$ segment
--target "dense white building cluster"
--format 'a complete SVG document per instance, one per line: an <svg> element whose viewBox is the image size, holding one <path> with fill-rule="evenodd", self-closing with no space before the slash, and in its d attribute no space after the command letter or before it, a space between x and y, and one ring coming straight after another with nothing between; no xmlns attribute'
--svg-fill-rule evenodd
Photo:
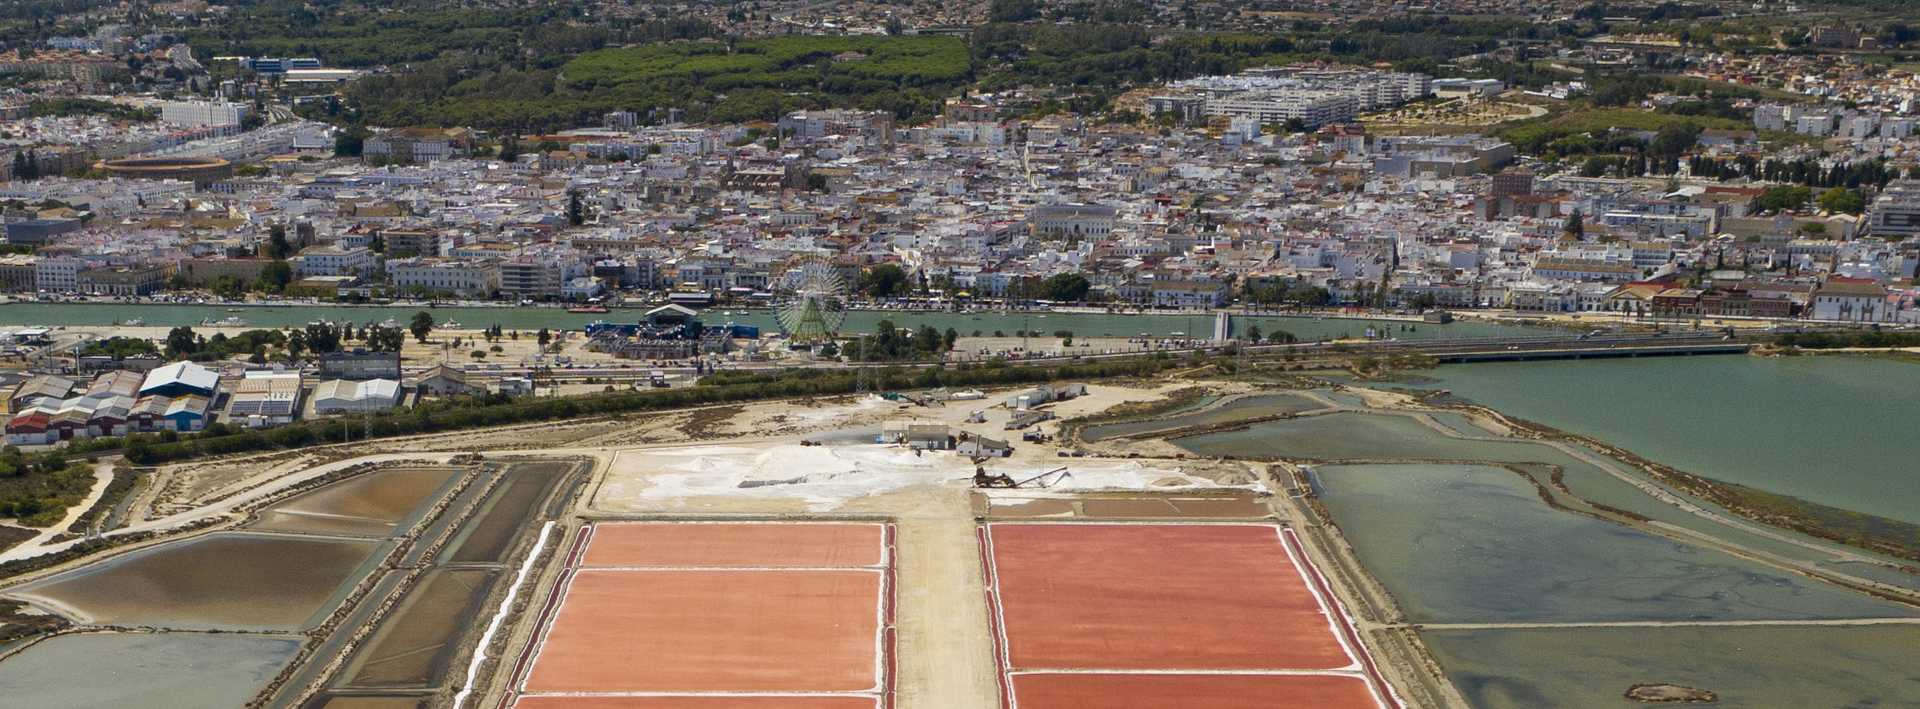
<svg viewBox="0 0 1920 709"><path fill-rule="evenodd" d="M493 156L500 137L463 129L399 129L374 132L360 161L285 152L262 162L267 171L210 183L53 178L4 186L6 240L32 249L0 258L0 287L19 292L151 295L176 287L250 289L286 266L278 297L329 299L420 297L576 302L639 292L680 303L765 302L794 287L798 263L830 262L850 284L882 265L907 273L906 292L930 307L975 300L1048 298L1044 282L1063 273L1085 275L1089 300L1125 307L1202 308L1233 303L1624 311L1647 314L1865 317L1888 322L1916 320L1911 280L1920 257L1912 189L1898 182L1861 215L1821 212L1813 200L1775 213L1765 198L1776 185L1669 178L1581 177L1578 165L1535 164L1490 135L1373 136L1361 124L1334 122L1304 133L1277 130L1245 117L1180 125L1097 123L1066 113L1018 120L1019 96L978 95L949 101L939 120L905 127L887 112L805 110L762 125L647 125L638 114L615 112L600 127L521 138L515 160ZM1431 83L1423 76L1309 66L1182 82L1153 100L1204 117L1214 97L1293 91L1337 93L1345 111L1416 97ZM1907 139L1862 142L1847 150L1772 149L1737 131L1707 131L1689 149L1690 159L1807 161L1807 176L1836 174L1858 161L1881 161L1904 175ZM1878 288L1876 306L1821 310L1821 298ZM308 124L284 123L245 135L299 136ZM286 253L268 253L277 233Z"/></svg>
<svg viewBox="0 0 1920 709"><path fill-rule="evenodd" d="M1295 120L1310 127L1354 120L1360 113L1390 107L1432 94L1433 79L1423 74L1309 66L1254 69L1238 75L1202 77L1170 83L1167 93L1149 98L1149 109L1155 113L1176 113L1187 119L1201 115L1251 119L1260 124L1280 124Z"/></svg>

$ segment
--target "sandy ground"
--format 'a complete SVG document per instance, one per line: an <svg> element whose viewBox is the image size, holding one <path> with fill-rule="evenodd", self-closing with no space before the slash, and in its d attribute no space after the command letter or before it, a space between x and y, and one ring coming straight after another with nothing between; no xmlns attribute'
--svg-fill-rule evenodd
<svg viewBox="0 0 1920 709"><path fill-rule="evenodd" d="M854 429L869 435L890 419L942 424L1015 444L1014 456L987 462L985 468L1021 479L1065 465L1073 475L1053 491L1112 489L1133 490L1210 489L1251 486L1242 469L1198 461L1061 459L1055 446L1020 442L1017 433L1002 430L1012 412L997 404L1005 397L998 392L986 399L929 407L903 405L874 397L838 399L816 405L778 404L748 406L717 427L763 437L756 440L726 440L704 445L670 445L620 450L586 505L588 512L641 516L702 514L831 517L883 516L894 520L897 532L898 589L896 698L903 709L995 706L998 702L993 643L984 600L985 587L970 500L973 463L950 452L932 451L917 455L906 448L859 442L859 434L836 434L832 446L800 445L806 438ZM1056 404L1057 415L1064 419L1100 411L1120 402L1156 399L1176 387L1134 388L1094 385L1086 397ZM964 423L972 411L984 411L986 423ZM1042 426L1053 433L1057 421Z"/></svg>
<svg viewBox="0 0 1920 709"><path fill-rule="evenodd" d="M184 512L209 503L220 497L256 487L307 468L344 457L345 453L340 451L320 451L315 453L299 452L282 452L235 460L225 459L160 467L152 474L149 485L144 486L129 508L129 522Z"/></svg>
<svg viewBox="0 0 1920 709"><path fill-rule="evenodd" d="M274 475L257 485L244 488L204 505L190 508L171 514L150 513L147 518L110 531L105 536L121 536L152 532L169 532L211 519L237 517L236 511L288 488L355 465L400 460L406 460L432 464L445 464L451 456L444 454L415 455L409 453L367 455L300 468L283 474ZM33 550L16 547L0 553L0 562L9 561L63 550L84 539L50 543ZM54 567L56 569L81 564L77 561Z"/></svg>

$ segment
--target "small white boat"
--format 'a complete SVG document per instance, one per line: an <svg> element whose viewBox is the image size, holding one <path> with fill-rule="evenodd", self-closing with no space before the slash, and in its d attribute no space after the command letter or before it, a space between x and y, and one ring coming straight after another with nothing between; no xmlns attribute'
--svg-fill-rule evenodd
<svg viewBox="0 0 1920 709"><path fill-rule="evenodd" d="M247 324L245 320L237 316L230 316L218 322L219 326L235 327L244 326Z"/></svg>

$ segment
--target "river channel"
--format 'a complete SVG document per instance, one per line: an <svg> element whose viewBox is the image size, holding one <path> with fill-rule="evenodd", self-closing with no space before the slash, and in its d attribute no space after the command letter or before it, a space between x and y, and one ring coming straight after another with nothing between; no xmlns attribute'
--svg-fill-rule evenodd
<svg viewBox="0 0 1920 709"><path fill-rule="evenodd" d="M1639 455L1685 471L1827 505L1920 524L1920 464L1915 464L1914 425L1920 416L1920 365L1893 360L1847 356L1776 358L1717 356L1449 365L1422 374L1457 395L1508 414L1618 445Z"/></svg>

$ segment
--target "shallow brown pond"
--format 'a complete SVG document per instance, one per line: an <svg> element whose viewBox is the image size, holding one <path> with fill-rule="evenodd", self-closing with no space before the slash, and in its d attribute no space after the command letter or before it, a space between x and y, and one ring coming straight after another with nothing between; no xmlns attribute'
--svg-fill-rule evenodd
<svg viewBox="0 0 1920 709"><path fill-rule="evenodd" d="M302 709L417 709L428 706L428 699L424 697L397 695L354 695L320 694L305 703Z"/></svg>
<svg viewBox="0 0 1920 709"><path fill-rule="evenodd" d="M66 612L84 622L109 625L199 629L297 630L310 626L338 603L345 590L367 570L382 542L367 540L309 538L291 535L222 532L134 551L26 585L7 594Z"/></svg>
<svg viewBox="0 0 1920 709"><path fill-rule="evenodd" d="M464 631L472 627L497 571L490 569L440 569L429 573L386 618L348 666L341 686L358 688L437 687L445 683L447 670Z"/></svg>
<svg viewBox="0 0 1920 709"><path fill-rule="evenodd" d="M511 550L514 540L524 530L553 485L573 467L570 462L517 464L503 473L506 479L498 486L478 519L469 523L469 530L444 561L451 563L472 562L499 562Z"/></svg>
<svg viewBox="0 0 1920 709"><path fill-rule="evenodd" d="M262 530L382 537L399 534L415 520L430 499L443 490L459 471L452 468L402 468L376 471L325 486L272 505L262 510L252 528Z"/></svg>

